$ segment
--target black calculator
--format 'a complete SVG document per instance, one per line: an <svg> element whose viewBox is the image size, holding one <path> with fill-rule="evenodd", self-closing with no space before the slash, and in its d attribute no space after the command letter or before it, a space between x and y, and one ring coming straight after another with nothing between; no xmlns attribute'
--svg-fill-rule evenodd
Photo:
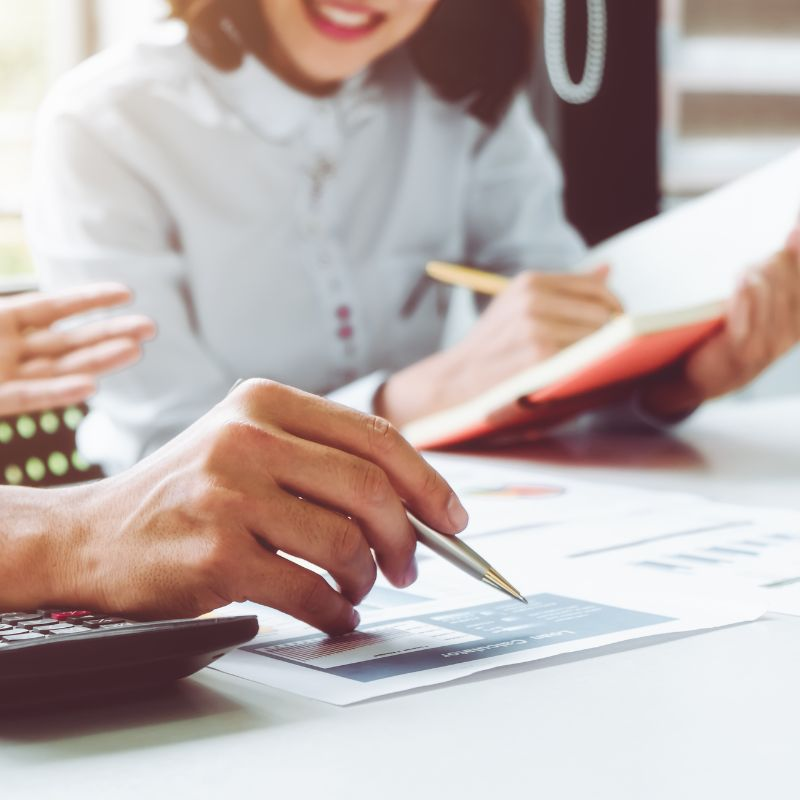
<svg viewBox="0 0 800 800"><path fill-rule="evenodd" d="M49 609L27 612L0 612L0 707L5 708L44 704L99 694L117 694L170 682L187 676L206 666L234 648L252 639L259 632L256 616L247 616L140 622L78 610L74 611Z"/></svg>

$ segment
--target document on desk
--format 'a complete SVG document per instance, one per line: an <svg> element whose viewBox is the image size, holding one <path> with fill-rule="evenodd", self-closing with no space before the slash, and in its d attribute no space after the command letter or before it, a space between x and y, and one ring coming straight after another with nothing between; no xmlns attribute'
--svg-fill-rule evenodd
<svg viewBox="0 0 800 800"><path fill-rule="evenodd" d="M267 613L259 639L217 662L216 669L331 703L346 704L406 690L439 684L484 671L656 636L702 630L753 620L769 610L800 613L800 518L797 513L719 504L689 494L658 492L554 477L525 465L504 467L484 458L428 456L459 493L472 517L465 538L525 593L528 607L501 597L425 549L419 548L420 580L409 590L399 591L380 579L361 607L362 625L356 633L330 639L309 628Z"/></svg>
<svg viewBox="0 0 800 800"><path fill-rule="evenodd" d="M479 466L476 459L436 456L433 463L451 480L470 513L471 523L466 535L495 564L527 562L532 570L553 560L586 566L592 574L657 575L683 591L709 593L730 591L750 593L771 612L800 615L800 511L716 503L691 494L658 492L548 478L527 467ZM458 579L431 564L415 591L448 592L458 585Z"/></svg>
<svg viewBox="0 0 800 800"><path fill-rule="evenodd" d="M727 588L738 585L758 598L769 611L800 616L800 514L767 512L756 509L739 509L730 506L728 519L721 519L717 525L679 530L668 536L648 536L574 552L570 558L582 561L599 571L624 568L625 572L658 573L661 577L680 580L683 585L695 584L710 592L717 584Z"/></svg>
<svg viewBox="0 0 800 800"><path fill-rule="evenodd" d="M500 599L491 591L457 599L430 601L411 606L399 605L364 613L364 622L356 632L332 639L304 626L264 636L216 662L215 669L312 698L342 705L412 689L440 684L490 669L550 658L636 639L719 627L757 619L765 610L753 601L731 600L719 604L711 599L660 595L652 582L624 588L615 580L599 585L577 572L539 583L535 590L526 591L528 605Z"/></svg>

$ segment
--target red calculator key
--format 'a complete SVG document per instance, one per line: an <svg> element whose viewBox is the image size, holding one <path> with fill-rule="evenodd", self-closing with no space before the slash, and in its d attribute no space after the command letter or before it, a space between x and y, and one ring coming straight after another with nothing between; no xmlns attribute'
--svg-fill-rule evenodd
<svg viewBox="0 0 800 800"><path fill-rule="evenodd" d="M63 621L92 615L90 611L82 610L80 611L64 611L52 612L49 616L56 621Z"/></svg>

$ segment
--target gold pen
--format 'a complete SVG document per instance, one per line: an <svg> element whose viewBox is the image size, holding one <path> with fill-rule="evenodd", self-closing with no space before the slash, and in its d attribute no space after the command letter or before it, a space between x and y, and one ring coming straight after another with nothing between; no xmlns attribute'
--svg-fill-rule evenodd
<svg viewBox="0 0 800 800"><path fill-rule="evenodd" d="M466 288L478 293L494 296L502 292L508 285L510 279L504 276L470 267L438 261L430 261L426 267L427 275L438 282Z"/></svg>
<svg viewBox="0 0 800 800"><path fill-rule="evenodd" d="M505 276L471 267L439 261L430 261L426 266L426 274L432 279L444 284L466 288L474 292L490 296L496 296L507 288L511 279ZM617 300L617 307L612 308L612 319L625 312Z"/></svg>

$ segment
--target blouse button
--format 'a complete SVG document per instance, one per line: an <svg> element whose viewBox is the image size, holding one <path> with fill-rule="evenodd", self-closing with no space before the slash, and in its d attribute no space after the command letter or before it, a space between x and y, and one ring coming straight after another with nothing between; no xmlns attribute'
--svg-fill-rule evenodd
<svg viewBox="0 0 800 800"><path fill-rule="evenodd" d="M350 339L353 335L354 332L352 326L347 325L343 325L338 332L339 338L346 340Z"/></svg>
<svg viewBox="0 0 800 800"><path fill-rule="evenodd" d="M340 320L345 321L349 319L351 315L351 311L349 307L345 305L337 307L336 314Z"/></svg>

